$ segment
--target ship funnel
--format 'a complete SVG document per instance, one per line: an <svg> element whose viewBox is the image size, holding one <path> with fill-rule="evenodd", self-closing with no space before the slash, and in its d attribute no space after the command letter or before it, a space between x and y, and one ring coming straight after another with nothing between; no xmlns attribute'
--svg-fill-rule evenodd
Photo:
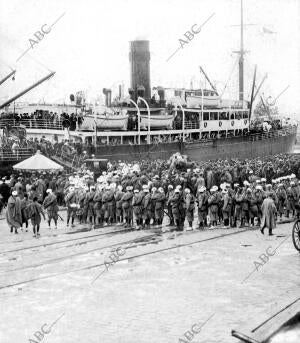
<svg viewBox="0 0 300 343"><path fill-rule="evenodd" d="M131 88L134 92L133 97L136 102L139 95L144 98L149 102L151 98L150 71L150 61L149 40L136 40L130 42L130 49L129 56L131 76Z"/></svg>
<svg viewBox="0 0 300 343"><path fill-rule="evenodd" d="M105 96L105 106L107 107L111 107L111 93L112 93L111 89L103 88L103 93Z"/></svg>

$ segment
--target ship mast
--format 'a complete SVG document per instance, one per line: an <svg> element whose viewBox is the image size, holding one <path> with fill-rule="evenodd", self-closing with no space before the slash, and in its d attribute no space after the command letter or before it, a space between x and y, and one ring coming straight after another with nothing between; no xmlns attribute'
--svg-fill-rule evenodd
<svg viewBox="0 0 300 343"><path fill-rule="evenodd" d="M244 55L249 51L244 50L244 25L243 4L243 0L241 0L241 21L239 27L240 25L240 50L233 52L239 54L239 100L242 101L244 100ZM251 25L253 24L249 24L247 25Z"/></svg>
<svg viewBox="0 0 300 343"><path fill-rule="evenodd" d="M244 99L244 53L245 55L244 46L244 32L243 13L243 0L241 0L241 15L240 34L240 48L239 55L240 53L239 64L239 100L243 101Z"/></svg>

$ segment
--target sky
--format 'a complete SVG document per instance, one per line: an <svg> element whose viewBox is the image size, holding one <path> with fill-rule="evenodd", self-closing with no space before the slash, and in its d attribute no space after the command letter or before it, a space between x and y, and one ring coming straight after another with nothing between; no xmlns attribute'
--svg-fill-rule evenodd
<svg viewBox="0 0 300 343"><path fill-rule="evenodd" d="M14 81L10 80L0 86L0 99L1 103L45 76L51 71L56 71L55 76L24 96L19 101L64 103L69 101L69 95L84 90L91 101L101 96L103 88L111 88L116 93L118 85L123 83L126 90L130 85L129 54L129 42L136 39L146 39L150 41L151 61L151 86L178 87L196 87L205 86L204 78L199 73L200 64L221 93L227 84L224 97L236 99L238 95L238 75L237 54L232 52L239 49L240 41L239 26L232 26L240 24L240 0L107 0L0 0L0 80L10 72L10 67L18 70ZM267 72L268 76L261 90L265 97L271 96L275 98L285 88L289 86L288 90L279 98L276 104L284 115L296 116L300 111L300 0L244 0L244 23L253 25L245 26L244 39L245 49L249 51L245 57L245 97L249 100L255 63L257 67L257 82L259 83ZM211 19L200 30L189 42L184 35L194 24L196 29L212 15ZM47 34L40 41L33 35L42 28L46 31L58 19ZM168 61L169 56L180 47L180 39L184 39L188 42ZM263 33L263 27L276 33ZM18 59L27 49L28 51L22 58Z"/></svg>

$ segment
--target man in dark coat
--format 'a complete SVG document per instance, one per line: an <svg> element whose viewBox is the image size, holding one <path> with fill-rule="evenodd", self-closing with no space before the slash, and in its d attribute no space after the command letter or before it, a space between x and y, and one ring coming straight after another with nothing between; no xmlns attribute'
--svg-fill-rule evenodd
<svg viewBox="0 0 300 343"><path fill-rule="evenodd" d="M269 231L269 235L273 235L272 231L276 226L276 216L277 212L275 204L273 199L272 198L272 193L268 193L266 199L264 199L262 206L262 222L261 233L264 234L264 228L268 227Z"/></svg>
<svg viewBox="0 0 300 343"><path fill-rule="evenodd" d="M18 232L17 229L22 225L22 221L21 204L20 200L17 195L17 191L13 191L11 196L9 197L7 206L6 217L7 222L11 229L11 234L13 231L14 228L15 230L15 234L19 233Z"/></svg>

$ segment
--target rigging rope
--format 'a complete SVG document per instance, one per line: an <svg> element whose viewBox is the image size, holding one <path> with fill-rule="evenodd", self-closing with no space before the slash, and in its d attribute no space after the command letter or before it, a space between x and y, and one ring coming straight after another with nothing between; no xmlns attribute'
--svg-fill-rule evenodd
<svg viewBox="0 0 300 343"><path fill-rule="evenodd" d="M229 82L230 82L232 75L235 69L239 59L239 58L240 57L236 58L236 60L231 71L228 79L222 92L220 97L222 98L227 87Z"/></svg>

